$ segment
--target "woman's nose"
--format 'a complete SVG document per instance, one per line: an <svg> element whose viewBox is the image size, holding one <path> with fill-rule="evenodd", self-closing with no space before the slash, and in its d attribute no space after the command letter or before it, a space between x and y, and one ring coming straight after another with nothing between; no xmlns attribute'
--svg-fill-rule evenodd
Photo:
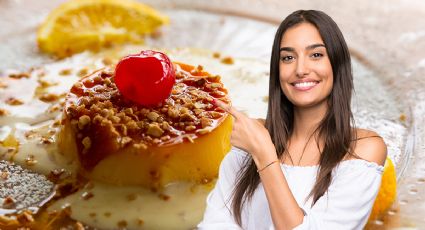
<svg viewBox="0 0 425 230"><path fill-rule="evenodd" d="M296 69L296 73L297 77L303 77L309 73L308 63L307 62L305 58L300 56L298 59Z"/></svg>

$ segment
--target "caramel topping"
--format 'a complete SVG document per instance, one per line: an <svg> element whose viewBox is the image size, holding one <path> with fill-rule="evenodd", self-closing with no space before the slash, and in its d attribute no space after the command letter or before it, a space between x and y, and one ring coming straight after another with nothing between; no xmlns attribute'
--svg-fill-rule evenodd
<svg viewBox="0 0 425 230"><path fill-rule="evenodd" d="M115 85L113 71L109 68L99 70L75 83L67 97L64 112L64 118L69 120L75 133L79 155L83 168L92 169L100 160L122 148L130 146L139 149L145 149L150 146L165 146L185 142L193 142L198 137L207 134L221 123L226 116L225 112L211 103L214 97L228 104L227 92L220 80L220 76L210 74L204 71L202 66L195 67L175 62L176 76L176 82L169 97L157 105L150 107L145 107L134 103L124 98Z"/></svg>

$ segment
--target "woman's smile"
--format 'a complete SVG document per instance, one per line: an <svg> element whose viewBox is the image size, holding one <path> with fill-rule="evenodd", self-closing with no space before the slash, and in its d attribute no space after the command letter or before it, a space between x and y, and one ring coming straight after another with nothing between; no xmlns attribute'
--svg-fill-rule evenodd
<svg viewBox="0 0 425 230"><path fill-rule="evenodd" d="M305 80L298 80L290 84L297 90L302 91L308 91L313 88L321 82L319 81L307 79Z"/></svg>

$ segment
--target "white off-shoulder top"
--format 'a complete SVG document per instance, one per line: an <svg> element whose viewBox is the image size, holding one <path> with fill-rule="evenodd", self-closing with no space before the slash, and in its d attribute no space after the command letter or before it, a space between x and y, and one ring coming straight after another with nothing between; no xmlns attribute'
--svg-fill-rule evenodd
<svg viewBox="0 0 425 230"><path fill-rule="evenodd" d="M281 163L282 171L298 204L306 213L302 223L294 229L299 230L331 230L362 229L366 223L381 183L383 166L361 159L354 159L341 162L333 171L333 178L327 193L318 200L315 205L311 208L312 198L305 202L306 197L308 196L314 185L319 166L289 166ZM231 195L236 183L236 176L248 154L244 151L233 147L223 160L220 167L218 179L214 189L209 194L206 201L207 205L203 220L198 225L198 229L215 230L227 230L240 229L253 230L274 229L268 204L262 184L260 183L253 196L242 208L242 228L236 224L231 213L232 207Z"/></svg>

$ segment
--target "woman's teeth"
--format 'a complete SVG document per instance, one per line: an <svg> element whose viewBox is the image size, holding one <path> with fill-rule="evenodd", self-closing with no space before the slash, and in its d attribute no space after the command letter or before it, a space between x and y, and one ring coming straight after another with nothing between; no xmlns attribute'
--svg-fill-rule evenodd
<svg viewBox="0 0 425 230"><path fill-rule="evenodd" d="M298 88L304 88L313 86L317 84L317 82L302 82L298 83L295 83L294 86Z"/></svg>

